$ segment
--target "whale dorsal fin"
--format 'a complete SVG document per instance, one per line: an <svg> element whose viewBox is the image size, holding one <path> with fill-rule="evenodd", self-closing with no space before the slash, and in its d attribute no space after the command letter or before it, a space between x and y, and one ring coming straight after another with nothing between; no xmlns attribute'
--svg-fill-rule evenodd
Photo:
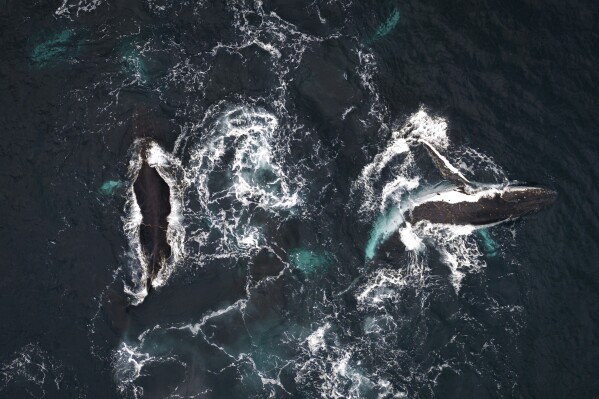
<svg viewBox="0 0 599 399"><path fill-rule="evenodd" d="M442 175L445 179L452 182L462 189L465 189L472 186L472 183L455 167L429 143L426 141L421 139L420 142L424 145L436 166Z"/></svg>

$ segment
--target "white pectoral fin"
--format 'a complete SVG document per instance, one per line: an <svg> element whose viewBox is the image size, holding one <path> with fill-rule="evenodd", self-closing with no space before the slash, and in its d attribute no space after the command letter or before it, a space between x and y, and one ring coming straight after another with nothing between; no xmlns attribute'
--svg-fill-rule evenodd
<svg viewBox="0 0 599 399"><path fill-rule="evenodd" d="M424 145L431 158L442 175L446 179L452 182L462 189L466 187L471 185L471 182L454 166L429 143L427 141L420 139L419 141Z"/></svg>

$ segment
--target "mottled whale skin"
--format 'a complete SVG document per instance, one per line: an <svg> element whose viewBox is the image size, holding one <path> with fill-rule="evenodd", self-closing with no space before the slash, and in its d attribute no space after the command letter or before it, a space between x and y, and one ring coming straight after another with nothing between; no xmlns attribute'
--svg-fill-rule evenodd
<svg viewBox="0 0 599 399"><path fill-rule="evenodd" d="M453 166L428 142L421 140L444 178L454 184L410 202L404 207L404 219L413 224L423 221L428 221L432 223L481 226L494 224L514 219L543 210L552 204L556 200L557 194L553 189L534 186L518 185L488 185L470 182Z"/></svg>
<svg viewBox="0 0 599 399"><path fill-rule="evenodd" d="M154 280L165 262L171 255L171 248L167 238L168 223L167 219L171 212L170 195L170 189L168 185L156 169L149 164L146 152L153 140L153 131L155 127L151 125L147 114L139 111L134 118L134 136L137 140L141 140L140 154L142 163L134 182L133 187L136 201L139 207L142 217L139 233L140 243L145 256L148 279L145 286L150 292Z"/></svg>
<svg viewBox="0 0 599 399"><path fill-rule="evenodd" d="M556 192L546 188L530 186L507 186L502 188L493 188L483 189L475 193L469 194L463 192L458 189L451 189L438 192L422 198L408 208L404 219L413 224L425 220L432 223L481 226L499 223L504 221L513 220L539 211L551 205L556 200Z"/></svg>

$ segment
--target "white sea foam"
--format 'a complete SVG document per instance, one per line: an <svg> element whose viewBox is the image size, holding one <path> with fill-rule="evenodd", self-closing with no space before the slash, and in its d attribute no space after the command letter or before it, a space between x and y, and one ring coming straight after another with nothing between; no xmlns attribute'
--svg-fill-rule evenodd
<svg viewBox="0 0 599 399"><path fill-rule="evenodd" d="M88 13L94 11L97 7L103 3L103 0L63 0L63 1L59 8L55 11L55 15L59 17L69 17L74 14L74 15L79 16L80 13Z"/></svg>
<svg viewBox="0 0 599 399"><path fill-rule="evenodd" d="M54 359L36 343L30 343L21 348L10 360L0 366L1 383L0 388L0 393L12 384L21 384L25 386L25 390L29 395L27 396L41 398L45 396L47 389L51 388L60 391L65 372L62 364Z"/></svg>
<svg viewBox="0 0 599 399"><path fill-rule="evenodd" d="M306 356L296 360L294 366L296 370L295 380L301 390L303 386L316 384L320 397L333 398L393 397L401 397L402 393L389 381L378 376L373 375L362 369L360 360L356 360L356 353L360 349L352 345L344 345L340 343L336 334L330 331L331 327L330 323L326 323L311 334L305 342L306 346ZM331 346L324 343L325 337L330 335Z"/></svg>
<svg viewBox="0 0 599 399"><path fill-rule="evenodd" d="M320 327L307 337L307 342L310 352L315 353L319 351L320 349L324 349L326 345L325 340L324 342L324 337L328 330L332 326L328 323L326 323Z"/></svg>
<svg viewBox="0 0 599 399"><path fill-rule="evenodd" d="M114 375L119 393L127 397L131 397L138 399L145 397L143 388L137 384L138 377L144 376L144 369L153 364L166 364L171 363L185 367L185 364L175 356L152 354L152 350L146 348L146 337L142 334L138 343L130 343L122 342L118 348L113 352L111 361ZM153 330L159 330L160 326L156 326ZM173 393L177 390L174 388Z"/></svg>
<svg viewBox="0 0 599 399"><path fill-rule="evenodd" d="M381 152L374 157L373 161L364 167L360 175L352 187L352 193L358 195L362 200L359 211L364 218L369 218L381 211L389 204L389 199L393 198L397 204L399 199L406 192L415 190L419 185L420 175L412 153L411 146L417 143L419 139L424 139L436 146L444 148L448 146L447 129L447 124L444 119L430 116L424 109L420 110L409 117L402 129L393 132L390 140ZM390 182L383 181L382 173L385 168L392 168L394 179Z"/></svg>
<svg viewBox="0 0 599 399"><path fill-rule="evenodd" d="M257 208L274 216L288 212L301 205L301 190L305 183L299 174L292 175L284 159L288 151L288 145L282 134L278 119L273 114L261 109L244 106L234 106L215 113L216 117L204 133L202 139L190 149L189 165L185 171L186 179L195 190L194 194L202 209L201 216L210 221L209 229L218 231L222 238L220 246L226 253L240 255L248 250L260 248L266 245L259 226L250 223ZM206 244L207 232L199 231L194 237L200 245Z"/></svg>
<svg viewBox="0 0 599 399"><path fill-rule="evenodd" d="M278 113L286 114L287 89L289 84L289 74L299 66L304 55L311 46L331 38L341 36L337 31L325 37L320 37L307 34L292 23L282 18L274 11L266 12L261 1L236 0L227 3L230 10L234 14L233 25L237 31L236 40L226 43L218 43L211 51L213 56L222 51L236 53L243 57L242 50L256 46L270 55L271 70L275 75L278 82L273 92L265 94Z"/></svg>
<svg viewBox="0 0 599 399"><path fill-rule="evenodd" d="M467 271L471 273L480 271L486 265L479 248L472 234L476 227L469 225L458 226L454 225L433 224L426 222L422 222L417 225L419 233L429 238L440 252L443 258L444 263L448 266L451 272L451 282L457 294Z"/></svg>
<svg viewBox="0 0 599 399"><path fill-rule="evenodd" d="M147 353L142 352L138 349L123 342L120 347L114 352L112 361L115 379L118 383L117 387L121 395L130 392L136 398L143 396L143 389L135 385L135 380L141 376L143 367L154 359Z"/></svg>
<svg viewBox="0 0 599 399"><path fill-rule="evenodd" d="M421 252L424 248L424 244L422 239L416 235L410 223L406 223L404 227L399 230L401 240L405 246L407 251L412 251Z"/></svg>
<svg viewBox="0 0 599 399"><path fill-rule="evenodd" d="M371 107L369 113L375 120L382 121L384 120L387 113L387 109L384 102L380 101L380 95L374 82L377 69L375 58L375 54L363 48L357 51L358 58L360 62L357 68L357 72L360 78L361 85L368 93L371 100Z"/></svg>

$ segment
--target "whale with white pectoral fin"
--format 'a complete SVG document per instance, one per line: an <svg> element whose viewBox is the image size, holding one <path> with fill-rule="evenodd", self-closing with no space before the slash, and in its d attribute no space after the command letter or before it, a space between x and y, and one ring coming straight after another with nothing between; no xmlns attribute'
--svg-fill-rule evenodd
<svg viewBox="0 0 599 399"><path fill-rule="evenodd" d="M444 157L427 141L419 140L425 147L444 178L453 184L442 188L424 196L415 199L404 205L405 220L413 224L423 220L433 223L480 226L490 225L519 218L526 215L537 212L549 206L555 201L557 194L554 190L542 187L516 184L487 184L470 182Z"/></svg>
<svg viewBox="0 0 599 399"><path fill-rule="evenodd" d="M482 228L517 219L524 216L541 211L554 203L557 197L556 191L548 188L511 182L500 184L488 184L470 181L438 151L435 147L425 140L419 138L418 143L423 144L445 181L434 188L418 195L405 199L398 205L393 206L388 212L397 216L387 215L383 220L395 219L408 226L424 222L435 224L462 226L471 226L475 228ZM366 250L366 260L373 260L377 247L391 235L389 229L396 230L396 223L388 223L388 226L374 228L381 230L387 229L388 233L380 233L381 240L372 239ZM405 245L408 250L410 245Z"/></svg>

